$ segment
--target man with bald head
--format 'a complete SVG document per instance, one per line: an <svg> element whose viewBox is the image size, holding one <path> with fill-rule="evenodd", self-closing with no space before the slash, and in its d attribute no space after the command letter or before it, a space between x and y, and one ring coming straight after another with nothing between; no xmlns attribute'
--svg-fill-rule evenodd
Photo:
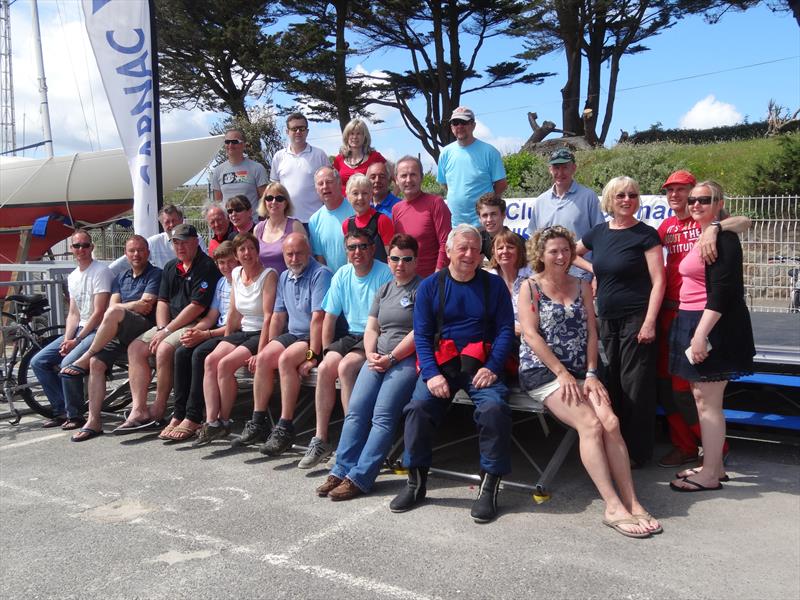
<svg viewBox="0 0 800 600"><path fill-rule="evenodd" d="M232 240L238 232L228 218L225 208L217 202L213 202L208 204L204 212L205 217L210 233L208 248L208 255L213 256L215 250L221 243L227 240Z"/></svg>
<svg viewBox="0 0 800 600"><path fill-rule="evenodd" d="M317 261L328 266L334 273L347 263L347 256L345 252L343 243L342 224L347 218L355 214L351 204L345 201L341 191L341 184L338 171L329 166L323 166L317 170L314 176L315 188L323 206L311 216L308 224L313 254Z"/></svg>
<svg viewBox="0 0 800 600"><path fill-rule="evenodd" d="M270 323L269 342L257 355L254 382L254 412L251 420L246 423L242 435L231 441L232 447L262 443L261 452L273 456L280 454L290 447L294 438L293 418L300 387L300 380L320 363L322 348L323 299L330 286L332 271L312 257L309 239L302 233L291 233L283 240L282 249L287 269L279 277L273 313ZM266 420L269 402L273 389L276 368L279 372L281 396L281 418L267 439L268 428Z"/></svg>

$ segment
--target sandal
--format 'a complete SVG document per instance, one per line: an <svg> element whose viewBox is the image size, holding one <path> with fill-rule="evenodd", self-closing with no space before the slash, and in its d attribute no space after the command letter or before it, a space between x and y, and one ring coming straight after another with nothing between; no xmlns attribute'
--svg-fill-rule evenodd
<svg viewBox="0 0 800 600"><path fill-rule="evenodd" d="M67 431L80 429L86 423L85 419L81 418L69 418L61 425L61 429Z"/></svg>
<svg viewBox="0 0 800 600"><path fill-rule="evenodd" d="M611 528L626 537L642 539L651 537L651 532L638 533L626 530L621 527L623 525L633 525L640 526L639 521L635 518L624 518L613 520L603 520L603 524Z"/></svg>
<svg viewBox="0 0 800 600"><path fill-rule="evenodd" d="M696 475L700 473L701 469L695 468L689 468L675 474L676 478L684 479L691 476ZM730 477L726 474L719 478L720 482L726 483L730 481Z"/></svg>
<svg viewBox="0 0 800 600"><path fill-rule="evenodd" d="M166 441L172 440L170 434L174 431L176 427L171 425L168 425L162 429L158 436L158 439Z"/></svg>
<svg viewBox="0 0 800 600"><path fill-rule="evenodd" d="M646 511L642 513L632 514L632 517L638 521L646 521L648 522L656 520L656 519ZM657 528L652 528L648 525L644 525L648 530L650 534L659 534L663 532L663 527L659 524Z"/></svg>
<svg viewBox="0 0 800 600"><path fill-rule="evenodd" d="M172 430L168 439L171 441L186 441L194 437L197 433L197 429L193 429L188 427L182 426L175 426Z"/></svg>

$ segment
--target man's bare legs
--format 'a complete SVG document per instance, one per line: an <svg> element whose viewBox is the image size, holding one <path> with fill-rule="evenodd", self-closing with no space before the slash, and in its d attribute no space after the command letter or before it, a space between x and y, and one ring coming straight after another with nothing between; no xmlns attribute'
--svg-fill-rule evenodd
<svg viewBox="0 0 800 600"><path fill-rule="evenodd" d="M301 375L297 370L306 362L305 357L308 347L308 342L294 342L280 356L278 363L279 376L281 393L281 418L289 421L293 420L299 396Z"/></svg>
<svg viewBox="0 0 800 600"><path fill-rule="evenodd" d="M317 377L315 395L316 421L316 431L315 436L325 442L328 442L328 431L330 419L335 405L336 393L335 382L338 376L338 369L343 357L338 352L328 351L325 355L317 370Z"/></svg>
<svg viewBox="0 0 800 600"><path fill-rule="evenodd" d="M162 341L158 346L156 350L156 370L157 374L156 383L156 399L154 403L150 408L150 418L153 420L160 420L164 417L168 400L173 387L174 361L175 347Z"/></svg>
<svg viewBox="0 0 800 600"><path fill-rule="evenodd" d="M273 392L275 370L278 369L280 359L285 350L284 346L280 342L272 340L256 356L256 367L254 375L253 391L254 401L254 411L261 412L266 412L269 406L269 402Z"/></svg>
<svg viewBox="0 0 800 600"><path fill-rule="evenodd" d="M105 362L96 358L91 357L89 361L88 394L88 418L84 426L95 431L100 431L102 428L102 416L101 418L102 405L106 392L106 378L107 366Z"/></svg>
<svg viewBox="0 0 800 600"><path fill-rule="evenodd" d="M72 366L77 367L86 371L90 371L90 358L116 337L119 330L119 326L125 315L125 310L118 305L115 305L108 308L105 313L102 321L96 332L95 336L86 352L73 362ZM65 367L62 371L70 375L81 375L76 371L70 372L69 368Z"/></svg>
<svg viewBox="0 0 800 600"><path fill-rule="evenodd" d="M149 363L150 353L148 344L137 339L128 346L129 374L129 380L132 398L132 407L125 424L136 422L149 421L150 415L147 404L147 398L150 382L152 378L152 371Z"/></svg>

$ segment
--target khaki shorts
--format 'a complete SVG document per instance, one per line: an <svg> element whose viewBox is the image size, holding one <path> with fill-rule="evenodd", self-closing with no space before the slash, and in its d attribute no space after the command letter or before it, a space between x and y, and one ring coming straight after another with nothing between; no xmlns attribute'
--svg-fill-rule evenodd
<svg viewBox="0 0 800 600"><path fill-rule="evenodd" d="M187 329L195 325L197 323L193 323L170 333L163 341L164 342L177 349L180 345L180 337ZM158 327L152 327L139 336L137 339L149 345L149 344L155 336L158 331Z"/></svg>

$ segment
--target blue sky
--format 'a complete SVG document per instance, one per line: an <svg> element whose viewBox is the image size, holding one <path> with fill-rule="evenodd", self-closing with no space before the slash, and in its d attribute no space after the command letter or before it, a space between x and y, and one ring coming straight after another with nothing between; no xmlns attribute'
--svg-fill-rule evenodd
<svg viewBox="0 0 800 600"><path fill-rule="evenodd" d="M699 16L684 20L668 31L645 42L651 51L623 59L614 114L607 145L615 143L621 128L633 133L659 121L667 128L686 126L703 127L764 119L770 98L794 110L800 107L800 28L789 13L774 13L764 6L742 13L730 13L718 25L707 25ZM40 0L40 15L56 154L119 147L119 143L88 44L77 0ZM496 145L504 153L517 150L531 133L526 113L536 111L540 118L560 122L560 89L566 76L563 55L556 53L539 60L530 70L558 72L541 86L521 86L467 95L462 102L475 110L478 121L477 136ZM41 139L38 109L38 95L30 29L30 1L19 0L11 7L18 145L22 145L23 129L26 144ZM391 109L377 108L385 122L371 127L375 147L390 158L422 152L426 164L432 165L417 141L405 129L398 114ZM165 141L204 136L219 116L198 111L172 111L162 116L162 134ZM334 154L341 141L337 124L313 124L308 141ZM385 54L354 61L351 66L371 72L384 68L397 69L408 62L405 54ZM522 49L518 40L491 41L480 62L488 64L511 57ZM680 81L673 80L707 73L706 76ZM747 65L779 60L745 69ZM286 98L274 97L283 104Z"/></svg>

